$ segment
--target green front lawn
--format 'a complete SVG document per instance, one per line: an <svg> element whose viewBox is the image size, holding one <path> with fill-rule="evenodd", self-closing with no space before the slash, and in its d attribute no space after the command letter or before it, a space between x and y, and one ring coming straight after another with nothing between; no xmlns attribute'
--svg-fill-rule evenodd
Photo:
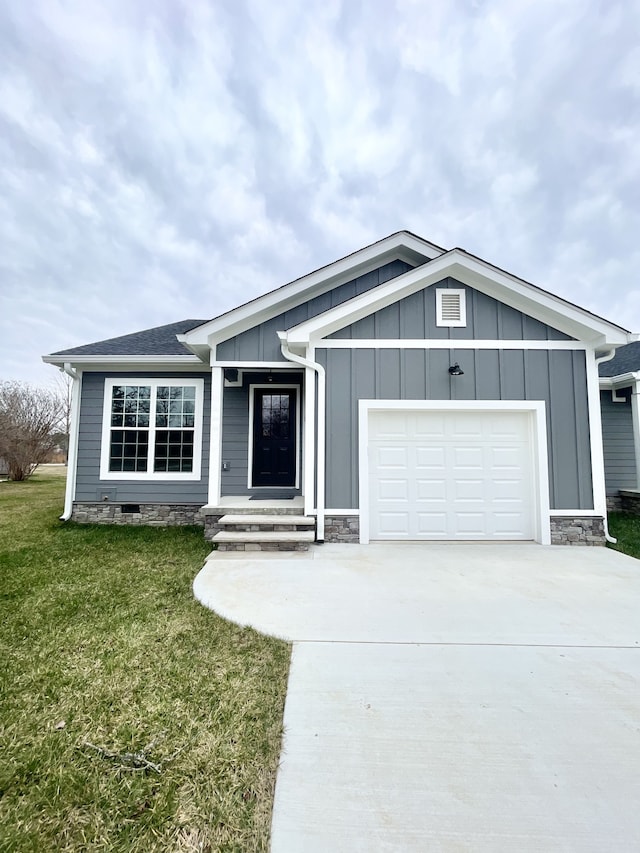
<svg viewBox="0 0 640 853"><path fill-rule="evenodd" d="M640 559L640 517L628 513L616 512L608 513L608 521L609 531L612 536L618 539L617 545L610 544L609 547L622 552L636 558Z"/></svg>
<svg viewBox="0 0 640 853"><path fill-rule="evenodd" d="M275 774L279 752L290 649L287 644L229 624L195 602L190 585L209 550L200 528L155 528L62 524L57 518L62 508L64 479L47 470L24 483L0 483L0 555L2 626L0 630L0 851L236 851L267 851ZM133 753L153 764L161 770L128 766Z"/></svg>

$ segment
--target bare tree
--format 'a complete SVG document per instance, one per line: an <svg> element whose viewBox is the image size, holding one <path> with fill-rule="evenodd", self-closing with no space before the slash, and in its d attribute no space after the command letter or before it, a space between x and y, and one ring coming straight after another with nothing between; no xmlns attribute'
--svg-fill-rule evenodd
<svg viewBox="0 0 640 853"><path fill-rule="evenodd" d="M19 481L27 479L46 457L56 443L54 432L60 423L61 413L61 400L57 393L23 383L12 381L0 382L0 456L8 467L9 479Z"/></svg>
<svg viewBox="0 0 640 853"><path fill-rule="evenodd" d="M53 393L58 397L60 406L60 416L57 429L58 433L57 439L64 452L65 465L68 461L68 453L71 425L71 415L72 399L73 381L69 375L61 371L56 378L53 387Z"/></svg>

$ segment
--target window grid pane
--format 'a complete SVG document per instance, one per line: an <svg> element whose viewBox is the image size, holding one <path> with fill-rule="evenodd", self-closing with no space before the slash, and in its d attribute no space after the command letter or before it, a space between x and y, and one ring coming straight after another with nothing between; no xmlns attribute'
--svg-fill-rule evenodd
<svg viewBox="0 0 640 853"><path fill-rule="evenodd" d="M175 429L193 429L195 425L194 415L195 411L195 388L191 386L159 386L157 391L156 408L156 427Z"/></svg>
<svg viewBox="0 0 640 853"><path fill-rule="evenodd" d="M154 472L191 472L193 468L194 435L192 431L172 430L156 430L156 438L154 460Z"/></svg>
<svg viewBox="0 0 640 853"><path fill-rule="evenodd" d="M262 398L262 433L263 437L284 439L289 437L289 407L290 399L289 395L282 395L264 394Z"/></svg>
<svg viewBox="0 0 640 853"><path fill-rule="evenodd" d="M124 427L128 429L149 428L150 402L151 390L150 386L114 386L112 393L111 412L111 427Z"/></svg>
<svg viewBox="0 0 640 853"><path fill-rule="evenodd" d="M111 436L109 462L109 471L118 472L147 472L148 447L148 432L143 430L111 430Z"/></svg>

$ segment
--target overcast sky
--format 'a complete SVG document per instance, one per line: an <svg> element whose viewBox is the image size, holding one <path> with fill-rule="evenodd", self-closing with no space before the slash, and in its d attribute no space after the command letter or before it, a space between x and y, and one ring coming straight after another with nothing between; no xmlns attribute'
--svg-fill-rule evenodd
<svg viewBox="0 0 640 853"><path fill-rule="evenodd" d="M41 354L186 318L209 318L404 227L446 248L458 246L637 332L640 326L640 0L616 2L397 0L232 0L101 0L2 0L0 16L0 377L47 383L57 371L40 363Z"/></svg>

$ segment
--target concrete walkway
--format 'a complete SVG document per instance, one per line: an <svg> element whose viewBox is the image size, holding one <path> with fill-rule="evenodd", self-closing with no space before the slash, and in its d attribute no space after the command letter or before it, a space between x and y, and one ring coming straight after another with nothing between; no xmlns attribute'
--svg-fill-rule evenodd
<svg viewBox="0 0 640 853"><path fill-rule="evenodd" d="M272 556L219 555L210 560L193 583L197 598L223 616L294 642L285 716L285 734L274 809L272 853L343 851L615 851L640 850L640 597L640 562L601 548L546 548L536 545L420 544L315 547L308 555Z"/></svg>

